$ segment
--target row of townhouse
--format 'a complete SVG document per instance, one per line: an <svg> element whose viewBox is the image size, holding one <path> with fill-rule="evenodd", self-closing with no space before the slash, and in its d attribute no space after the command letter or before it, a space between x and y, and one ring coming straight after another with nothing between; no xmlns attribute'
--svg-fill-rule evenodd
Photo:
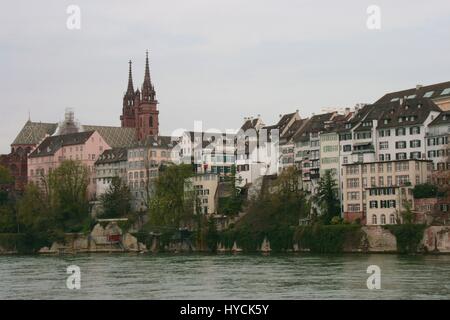
<svg viewBox="0 0 450 320"><path fill-rule="evenodd" d="M318 115L314 115L299 128L292 127L296 132L290 139L280 140L280 149L281 153L279 169L295 164L302 172L303 189L315 194L321 174L329 170L338 182L343 217L348 220L359 219L368 224L385 224L400 220L399 212L405 209L404 201L409 200L414 211L414 202L412 198L412 189L414 185L434 181L440 184L449 184L448 178L439 175L433 180L434 173L450 169L448 139L450 132L450 82L415 88L385 95L374 104L366 105L357 105L353 111L346 109L344 115L334 112ZM351 176L350 172L359 171L351 165L361 166L359 172L368 176L358 178ZM374 168L383 170L381 176L372 175ZM405 172L398 172L393 168L410 168ZM294 161L291 160L292 148L294 152ZM446 204L440 204L444 209Z"/></svg>

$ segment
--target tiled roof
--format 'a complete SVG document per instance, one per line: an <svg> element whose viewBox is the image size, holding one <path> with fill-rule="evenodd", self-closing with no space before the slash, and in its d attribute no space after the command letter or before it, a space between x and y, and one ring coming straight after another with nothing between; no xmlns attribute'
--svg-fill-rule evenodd
<svg viewBox="0 0 450 320"><path fill-rule="evenodd" d="M245 132L246 130L251 129L256 129L256 125L257 125L259 119L257 118L253 118L255 119L247 119L241 127L241 130Z"/></svg>
<svg viewBox="0 0 450 320"><path fill-rule="evenodd" d="M170 149L174 147L177 143L178 142L174 140L173 141L171 136L149 136L143 141L137 141L130 147L136 147L145 146L143 147Z"/></svg>
<svg viewBox="0 0 450 320"><path fill-rule="evenodd" d="M54 155L61 147L73 145L77 145L85 143L94 132L95 131L90 131L86 132L82 132L63 135L57 136L52 136L45 138L33 152L29 156L30 158Z"/></svg>
<svg viewBox="0 0 450 320"><path fill-rule="evenodd" d="M388 93L375 102L380 103L393 102L392 99L398 99L407 97L418 98L426 98L435 99L446 98L450 97L450 81L446 82L425 86L422 86L418 88L413 88L405 90L394 92Z"/></svg>
<svg viewBox="0 0 450 320"><path fill-rule="evenodd" d="M57 127L57 123L47 123L35 122L27 121L24 126L15 139L12 144L15 145L36 145L44 139L46 135L52 135L55 131Z"/></svg>
<svg viewBox="0 0 450 320"><path fill-rule="evenodd" d="M386 128L400 126L407 126L412 125L423 124L426 119L431 111L435 111L439 112L441 111L437 105L431 100L426 98L420 99L414 99L406 100L402 105L398 102L391 103L390 108L385 110L383 114L379 117L378 128Z"/></svg>
<svg viewBox="0 0 450 320"><path fill-rule="evenodd" d="M99 157L97 161L95 163L96 165L100 164L115 163L113 162L127 161L127 150L124 148L115 148L113 149L105 150Z"/></svg>
<svg viewBox="0 0 450 320"><path fill-rule="evenodd" d="M97 131L111 148L117 148L128 147L134 144L136 140L136 132L134 128L127 128L107 126L103 126L83 125L83 131Z"/></svg>
<svg viewBox="0 0 450 320"><path fill-rule="evenodd" d="M445 125L450 124L450 112L442 112L439 116L434 119L429 125L430 126Z"/></svg>
<svg viewBox="0 0 450 320"><path fill-rule="evenodd" d="M298 119L300 120L295 120L289 128L280 138L285 140L288 141L296 134L299 129L306 123L307 119Z"/></svg>

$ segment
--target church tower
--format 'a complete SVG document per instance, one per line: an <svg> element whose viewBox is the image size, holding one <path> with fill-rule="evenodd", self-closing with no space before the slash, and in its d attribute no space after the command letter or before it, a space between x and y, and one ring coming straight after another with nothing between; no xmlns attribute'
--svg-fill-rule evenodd
<svg viewBox="0 0 450 320"><path fill-rule="evenodd" d="M136 129L136 138L139 140L143 140L149 136L157 136L159 133L159 112L157 108L156 92L151 81L149 65L148 50L146 53L146 58L144 80L140 92L138 88L135 92L132 79L131 62L130 60L128 86L123 99L123 113L121 117L122 127L132 127Z"/></svg>
<svg viewBox="0 0 450 320"><path fill-rule="evenodd" d="M151 81L150 74L149 65L148 50L146 53L146 60L144 77L144 81L142 85L141 92L141 97L138 109L136 114L137 132L137 136L138 140L142 140L149 136L157 136L159 133L159 122L158 118L159 112L157 108L158 103L156 99L156 95L154 87Z"/></svg>
<svg viewBox="0 0 450 320"><path fill-rule="evenodd" d="M135 127L135 106L137 106L135 97L136 98L133 85L132 72L132 63L130 59L129 63L129 67L128 86L123 98L123 105L122 116L120 117L121 121L121 127Z"/></svg>

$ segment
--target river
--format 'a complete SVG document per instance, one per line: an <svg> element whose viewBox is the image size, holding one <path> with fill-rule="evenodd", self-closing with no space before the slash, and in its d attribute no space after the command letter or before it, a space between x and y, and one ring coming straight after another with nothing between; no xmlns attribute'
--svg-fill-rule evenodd
<svg viewBox="0 0 450 320"><path fill-rule="evenodd" d="M450 299L450 255L427 255L407 256L387 254L353 254L331 255L293 254L262 256L258 255L209 255L193 254L189 255L149 254L92 254L88 255L42 256L0 256L0 299L7 299ZM66 269L70 264L80 267L81 288L77 290L69 290L66 285L67 274ZM378 265L381 271L381 289L368 290L366 282L368 277L367 267L371 265Z"/></svg>

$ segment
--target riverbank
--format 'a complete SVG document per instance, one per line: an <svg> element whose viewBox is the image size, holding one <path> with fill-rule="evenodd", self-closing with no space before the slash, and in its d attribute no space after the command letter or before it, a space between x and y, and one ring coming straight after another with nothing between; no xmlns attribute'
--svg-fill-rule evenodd
<svg viewBox="0 0 450 320"><path fill-rule="evenodd" d="M423 226L417 225L375 226L339 225L304 227L297 227L283 233L283 237L271 237L277 234L260 235L250 240L248 235L229 230L218 235L215 248L203 247L196 246L194 241L189 238L183 239L169 240L163 243L159 237L148 234L144 236L137 234L124 233L115 224L109 224L103 227L98 223L90 234L66 234L63 240L41 248L35 253L42 254L118 253L128 253L165 252L178 253L182 252L253 253L305 252L320 253L419 253L450 254L450 227L444 226ZM23 242L27 240L21 235L0 235L0 254L5 255L23 253Z"/></svg>

